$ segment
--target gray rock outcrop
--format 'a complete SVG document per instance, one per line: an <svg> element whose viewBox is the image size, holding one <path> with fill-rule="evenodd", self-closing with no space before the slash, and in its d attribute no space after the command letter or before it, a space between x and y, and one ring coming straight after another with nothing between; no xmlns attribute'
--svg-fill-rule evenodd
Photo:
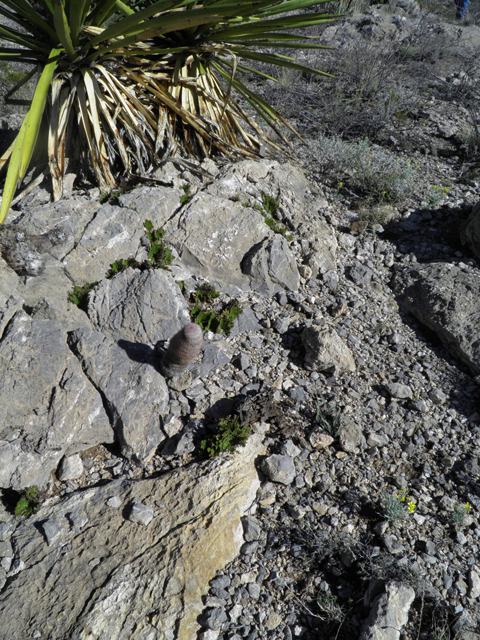
<svg viewBox="0 0 480 640"><path fill-rule="evenodd" d="M373 605L366 627L360 637L360 640L399 640L402 627L406 624L410 607L415 597L415 591L407 585L391 582L385 586L385 593L377 597Z"/></svg>
<svg viewBox="0 0 480 640"><path fill-rule="evenodd" d="M467 272L450 263L439 262L428 264L419 264L412 266L404 266L397 268L392 284L393 289L401 303L420 321L436 333L448 351L462 360L476 373L480 373L480 334L478 308L478 301L480 297L480 276L475 272Z"/></svg>
<svg viewBox="0 0 480 640"><path fill-rule="evenodd" d="M149 461L158 446L165 438L161 425L168 406L168 391L165 381L156 368L156 359L153 355L153 351L140 344L127 344L123 346L104 334L85 328L76 331L69 335L68 344L79 360L86 376L103 397L115 433L115 437L121 448L122 454L140 464L144 465Z"/></svg>
<svg viewBox="0 0 480 640"><path fill-rule="evenodd" d="M236 556L243 541L241 519L253 501L259 482L253 459L263 451L259 436L255 435L234 455L178 470L159 478L140 481L119 480L77 493L54 505L42 507L35 517L36 528L27 520L17 528L12 538L17 564L21 562L24 569L11 577L0 595L0 619L9 621L8 627L1 625L0 640L24 640L26 628L52 640L83 640L94 637L98 640L194 640L197 636L197 618L203 609L202 596L208 583L216 573ZM149 523L129 518L136 504L137 516L141 504L154 515Z"/></svg>
<svg viewBox="0 0 480 640"><path fill-rule="evenodd" d="M300 281L300 277L295 259L288 246L288 243L284 237L276 233L273 238L269 238L263 241L252 249L243 260L242 267L243 272L250 276L262 286L266 286L268 290L274 290L274 284L279 285L286 290L297 291Z"/></svg>
<svg viewBox="0 0 480 640"><path fill-rule="evenodd" d="M160 340L169 339L191 320L188 305L173 277L166 270L151 270L141 271L129 268L110 280L103 279L90 295L88 309L88 313L94 328L118 340L154 345Z"/></svg>
<svg viewBox="0 0 480 640"><path fill-rule="evenodd" d="M0 343L0 367L2 374L0 385L0 486L19 489L33 485L43 486L63 456L84 450L95 444L113 442L113 433L99 394L83 373L79 363L66 344L67 333L56 320L34 320L21 310L15 313L7 327Z"/></svg>

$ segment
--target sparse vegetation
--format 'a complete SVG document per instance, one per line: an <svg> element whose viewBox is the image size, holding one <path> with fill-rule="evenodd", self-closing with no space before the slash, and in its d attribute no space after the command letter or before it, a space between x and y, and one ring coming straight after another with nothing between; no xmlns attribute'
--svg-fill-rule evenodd
<svg viewBox="0 0 480 640"><path fill-rule="evenodd" d="M215 434L208 436L202 441L200 447L209 459L217 456L224 452L233 453L237 447L244 446L252 430L247 426L242 426L240 419L237 415L233 415L220 421Z"/></svg>
<svg viewBox="0 0 480 640"><path fill-rule="evenodd" d="M99 283L94 281L93 283L88 283L82 286L74 286L74 290L70 293L69 297L69 301L76 305L82 310L86 312L88 307L88 303L89 295L90 291Z"/></svg>
<svg viewBox="0 0 480 640"><path fill-rule="evenodd" d="M182 186L182 190L184 191L184 195L180 198L181 207L188 203L191 199L191 195L190 190L191 189L190 184L187 184Z"/></svg>
<svg viewBox="0 0 480 640"><path fill-rule="evenodd" d="M327 433L333 437L338 437L341 425L341 411L338 409L335 401L328 403L322 395L317 403L315 422Z"/></svg>
<svg viewBox="0 0 480 640"><path fill-rule="evenodd" d="M216 290L214 286L209 283L204 283L198 287L196 291L193 295L193 297L196 303L209 303L216 299L220 296L220 293Z"/></svg>
<svg viewBox="0 0 480 640"><path fill-rule="evenodd" d="M455 528L460 528L464 526L467 515L471 512L471 507L469 503L460 504L456 503L450 515L451 522Z"/></svg>
<svg viewBox="0 0 480 640"><path fill-rule="evenodd" d="M415 513L416 504L414 500L408 497L406 488L399 492L401 493L390 493L384 492L381 497L381 515L387 520L392 523L405 519L410 514Z"/></svg>
<svg viewBox="0 0 480 640"><path fill-rule="evenodd" d="M214 333L221 333L229 335L233 327L235 319L242 313L242 309L238 305L237 301L233 301L224 308L219 310L203 309L197 305L192 309L191 314L192 320L200 325L203 331L211 331Z"/></svg>
<svg viewBox="0 0 480 640"><path fill-rule="evenodd" d="M18 502L15 508L14 512L16 516L23 516L27 518L37 513L40 507L41 503L37 485L26 488L23 496Z"/></svg>

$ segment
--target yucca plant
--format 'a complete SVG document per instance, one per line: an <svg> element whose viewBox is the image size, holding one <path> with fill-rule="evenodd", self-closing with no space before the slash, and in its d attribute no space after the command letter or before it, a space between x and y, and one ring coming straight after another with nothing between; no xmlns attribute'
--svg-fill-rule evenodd
<svg viewBox="0 0 480 640"><path fill-rule="evenodd" d="M298 33L297 29L320 24L337 17L319 12L304 12L330 0L202 0L135 0L125 3L119 0L1 0L0 14L17 24L15 28L0 26L0 61L15 61L35 65L30 77L37 71L39 76L34 95L16 140L0 159L0 169L8 165L0 213L0 223L4 221L16 190L21 184L29 167L40 128L44 126L48 139L48 156L55 200L61 198L69 139L77 156L87 157L101 189L108 192L134 176L145 177L159 161L177 153L207 157L216 150L231 158L257 155L276 145L243 108L248 103L286 143L280 125L295 131L271 106L247 87L239 76L242 71L253 72L269 79L264 69L250 68L249 61L287 67L303 72L323 74L296 63L294 58L277 52L283 48L296 49L322 48L315 39ZM232 95L232 91L241 97L243 106Z"/></svg>

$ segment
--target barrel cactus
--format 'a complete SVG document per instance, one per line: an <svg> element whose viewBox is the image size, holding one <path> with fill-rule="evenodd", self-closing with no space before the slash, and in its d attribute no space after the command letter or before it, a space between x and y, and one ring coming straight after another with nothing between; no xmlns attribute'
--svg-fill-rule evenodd
<svg viewBox="0 0 480 640"><path fill-rule="evenodd" d="M195 323L190 323L185 326L176 334L171 339L167 350L161 362L160 369L163 376L168 378L181 375L200 353L203 345L203 333L201 327Z"/></svg>

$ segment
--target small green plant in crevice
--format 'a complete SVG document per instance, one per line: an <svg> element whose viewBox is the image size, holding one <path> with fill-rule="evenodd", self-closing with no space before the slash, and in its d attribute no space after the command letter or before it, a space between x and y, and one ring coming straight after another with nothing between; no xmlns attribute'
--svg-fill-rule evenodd
<svg viewBox="0 0 480 640"><path fill-rule="evenodd" d="M341 424L341 411L337 409L337 406L335 401L328 403L322 395L317 403L315 419L315 423L321 427L324 431L333 437L337 437L339 435Z"/></svg>
<svg viewBox="0 0 480 640"><path fill-rule="evenodd" d="M73 291L69 295L69 301L76 305L82 310L86 312L88 307L88 303L89 295L90 291L99 283L97 281L92 283L88 283L82 286L75 285Z"/></svg>
<svg viewBox="0 0 480 640"><path fill-rule="evenodd" d="M174 260L171 252L167 246L162 241L165 235L164 229L159 229L155 230L151 221L145 219L144 226L147 232L147 236L150 242L150 246L148 252L148 263L154 268L160 268L169 265Z"/></svg>
<svg viewBox="0 0 480 640"><path fill-rule="evenodd" d="M214 286L209 283L204 283L198 287L193 296L196 303L208 303L219 297L220 293L216 290Z"/></svg>
<svg viewBox="0 0 480 640"><path fill-rule="evenodd" d="M345 612L341 605L339 605L337 596L336 596L329 592L321 592L316 599L316 604L322 619L328 624L333 622L342 623L345 617Z"/></svg>
<svg viewBox="0 0 480 640"><path fill-rule="evenodd" d="M191 188L190 184L186 184L181 187L184 192L184 195L180 197L180 202L181 206L185 205L186 204L191 200L192 196L190 192Z"/></svg>
<svg viewBox="0 0 480 640"><path fill-rule="evenodd" d="M211 331L215 333L221 333L229 335L233 327L235 319L242 313L242 309L238 305L237 301L232 301L226 305L224 309L219 311L207 309L203 309L196 305L191 312L191 316L193 321L199 324L203 331Z"/></svg>
<svg viewBox="0 0 480 640"><path fill-rule="evenodd" d="M122 189L118 189L116 190L112 190L108 192L102 193L98 201L102 204L109 203L114 203L118 202L119 197L124 193Z"/></svg>
<svg viewBox="0 0 480 640"><path fill-rule="evenodd" d="M124 272L128 267L137 268L141 265L133 258L129 258L127 259L121 259L111 264L109 269L106 275L106 279L110 279L119 273Z"/></svg>
<svg viewBox="0 0 480 640"><path fill-rule="evenodd" d="M23 496L18 502L15 508L14 512L16 516L23 516L27 518L34 514L39 510L41 502L37 486L32 486L27 488L26 488Z"/></svg>
<svg viewBox="0 0 480 640"><path fill-rule="evenodd" d="M233 453L237 447L244 446L251 432L250 426L242 426L240 419L238 415L233 415L220 421L216 433L206 437L200 444L201 450L205 453L208 458L213 458L224 452L228 452Z"/></svg>
<svg viewBox="0 0 480 640"><path fill-rule="evenodd" d="M384 492L381 497L381 515L388 521L393 523L405 519L410 514L414 514L416 507L416 503L412 498L408 497L408 493L406 489L402 489L399 493L393 493L391 494Z"/></svg>
<svg viewBox="0 0 480 640"><path fill-rule="evenodd" d="M277 199L267 194L263 193L262 196L263 209L258 203L254 208L260 212L264 218L266 224L276 233L283 235L288 242L292 242L292 237L285 226L279 223L276 218L278 211L279 204Z"/></svg>
<svg viewBox="0 0 480 640"><path fill-rule="evenodd" d="M471 507L468 502L463 504L456 503L450 515L450 519L452 523L455 528L460 528L464 526L466 517L471 511Z"/></svg>

